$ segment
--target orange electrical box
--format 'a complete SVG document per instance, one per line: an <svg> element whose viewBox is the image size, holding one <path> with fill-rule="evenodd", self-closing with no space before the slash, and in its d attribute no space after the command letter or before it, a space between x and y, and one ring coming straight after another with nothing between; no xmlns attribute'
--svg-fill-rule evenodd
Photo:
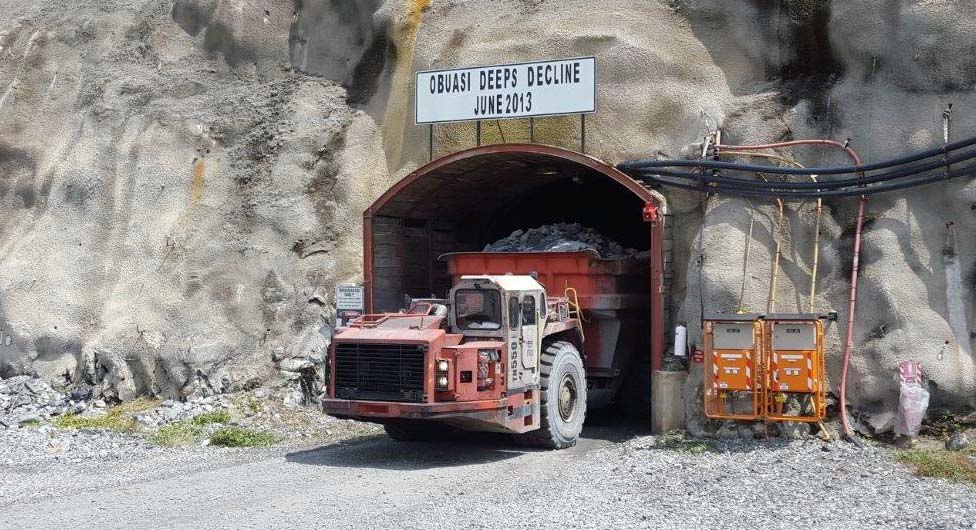
<svg viewBox="0 0 976 530"><path fill-rule="evenodd" d="M705 371L704 407L706 416L717 419L817 422L824 418L826 407L826 376L824 352L824 324L817 314L786 314L756 315L712 314L703 319L703 334Z"/></svg>
<svg viewBox="0 0 976 530"><path fill-rule="evenodd" d="M763 332L762 323L758 315L722 315L707 315L703 323L703 333L706 387L705 392L705 412L708 417L720 419L735 419L752 420L762 417L764 396L762 364L763 346Z"/></svg>
<svg viewBox="0 0 976 530"><path fill-rule="evenodd" d="M764 332L766 339L768 370L766 415L768 419L780 421L797 421L814 422L822 420L825 415L826 401L825 361L823 348L824 338L824 324L815 314L773 314L765 317Z"/></svg>

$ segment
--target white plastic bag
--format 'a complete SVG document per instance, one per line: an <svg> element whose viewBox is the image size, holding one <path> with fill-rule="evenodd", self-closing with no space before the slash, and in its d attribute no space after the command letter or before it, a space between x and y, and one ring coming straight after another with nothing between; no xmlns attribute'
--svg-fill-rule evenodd
<svg viewBox="0 0 976 530"><path fill-rule="evenodd" d="M900 388L900 393L898 413L895 428L896 433L905 436L914 437L918 436L922 421L925 416L929 402L929 392L917 384L911 384L901 383Z"/></svg>
<svg viewBox="0 0 976 530"><path fill-rule="evenodd" d="M923 376L919 362L907 361L900 364L899 369L899 380L900 390L898 411L895 428L897 434L914 438L918 435L929 404L930 393L922 386Z"/></svg>

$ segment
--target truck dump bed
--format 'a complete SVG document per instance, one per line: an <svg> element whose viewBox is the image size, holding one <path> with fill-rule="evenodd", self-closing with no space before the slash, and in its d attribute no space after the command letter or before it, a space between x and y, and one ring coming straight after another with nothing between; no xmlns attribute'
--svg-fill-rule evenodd
<svg viewBox="0 0 976 530"><path fill-rule="evenodd" d="M584 351L588 379L593 385L589 393L591 406L604 405L610 401L621 383L622 377L632 366L641 366L650 371L650 278L647 260L639 257L619 260L602 259L594 250L568 252L465 252L445 254L440 259L446 261L453 281L464 275L536 274L538 281L544 285L549 296L567 296L567 289L575 289L582 312L585 340Z"/></svg>

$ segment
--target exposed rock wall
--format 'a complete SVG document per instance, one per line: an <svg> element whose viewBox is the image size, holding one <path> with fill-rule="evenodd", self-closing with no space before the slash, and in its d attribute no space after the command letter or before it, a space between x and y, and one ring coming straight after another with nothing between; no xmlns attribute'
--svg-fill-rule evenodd
<svg viewBox="0 0 976 530"><path fill-rule="evenodd" d="M336 82L291 71L287 43L293 15L291 2L178 1L174 2L99 2L50 2L3 11L0 68L3 94L0 106L0 206L0 243L0 377L30 371L60 382L85 379L102 384L107 394L125 398L148 391L173 396L257 384L274 376L272 358L321 354L332 285L356 276L360 211L379 190L369 183L384 182L385 166L369 163L379 151L371 118L347 106L345 92Z"/></svg>

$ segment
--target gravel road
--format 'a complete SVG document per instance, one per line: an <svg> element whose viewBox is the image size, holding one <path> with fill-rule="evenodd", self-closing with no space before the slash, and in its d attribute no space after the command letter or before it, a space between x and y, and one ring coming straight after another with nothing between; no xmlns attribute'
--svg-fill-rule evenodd
<svg viewBox="0 0 976 530"><path fill-rule="evenodd" d="M135 457L131 451L110 460L8 466L0 497L0 527L7 529L89 527L142 529L445 528L801 528L916 528L939 529L976 528L976 488L915 477L893 461L887 449L805 441L757 443L733 442L720 444L717 451L700 453L619 427L589 427L577 447L556 453L519 450L500 440L433 443L400 443L375 435L310 449L224 450L154 450Z"/></svg>

